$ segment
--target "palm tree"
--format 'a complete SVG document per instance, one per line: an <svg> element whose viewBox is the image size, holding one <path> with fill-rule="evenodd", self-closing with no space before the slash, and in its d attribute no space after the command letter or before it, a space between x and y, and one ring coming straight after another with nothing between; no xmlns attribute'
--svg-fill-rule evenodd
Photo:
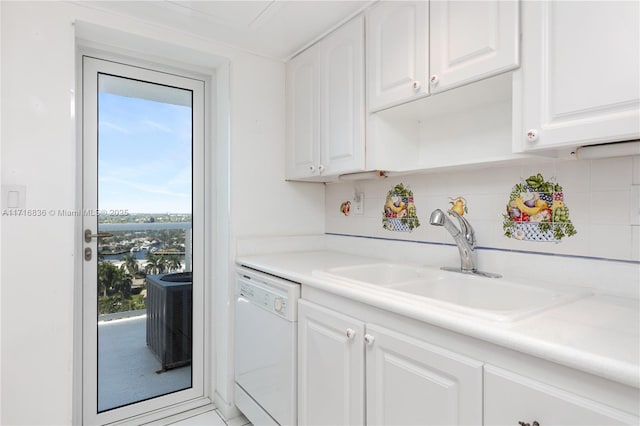
<svg viewBox="0 0 640 426"><path fill-rule="evenodd" d="M113 286L115 293L123 298L121 299L126 299L131 296L132 276L119 269L116 276L116 280Z"/></svg>
<svg viewBox="0 0 640 426"><path fill-rule="evenodd" d="M116 279L116 274L118 270L112 263L108 262L100 262L98 266L98 275L97 273L99 293L100 291L103 295L103 297L107 297L107 293L111 290Z"/></svg>
<svg viewBox="0 0 640 426"><path fill-rule="evenodd" d="M103 262L98 264L98 284L99 290L103 295L103 297L107 297L111 293L119 293L124 297L128 297L131 291L132 277L111 263L109 262Z"/></svg>
<svg viewBox="0 0 640 426"><path fill-rule="evenodd" d="M170 271L176 271L180 270L182 266L182 262L179 256L177 255L169 255L167 259L168 267Z"/></svg>
<svg viewBox="0 0 640 426"><path fill-rule="evenodd" d="M145 268L145 273L155 274L159 274L164 273L167 269L168 264L166 260L161 256L149 253L144 257L147 261Z"/></svg>
<svg viewBox="0 0 640 426"><path fill-rule="evenodd" d="M139 270L139 266L135 254L129 253L122 257L123 262L120 269L126 270L130 276L134 276Z"/></svg>

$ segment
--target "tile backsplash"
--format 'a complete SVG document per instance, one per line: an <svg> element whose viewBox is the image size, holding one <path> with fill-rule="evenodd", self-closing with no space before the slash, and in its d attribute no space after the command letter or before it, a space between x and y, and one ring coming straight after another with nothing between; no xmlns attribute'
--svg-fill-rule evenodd
<svg viewBox="0 0 640 426"><path fill-rule="evenodd" d="M465 216L475 229L478 248L599 258L614 261L640 262L640 229L638 216L640 212L639 197L633 195L640 186L640 156L585 161L575 160L540 160L514 165L459 171L446 171L391 177L375 180L345 182L327 185L325 196L325 232L329 234L360 236L431 243L453 244L453 240L445 229L429 225L429 215L436 207L445 210L449 208L450 197L462 196L467 200L468 212ZM512 240L503 235L502 218L513 184L538 173L555 180L563 186L566 205L570 208L571 219L578 233L557 243ZM382 227L382 214L389 188L401 182L413 192L416 209L422 226L409 233L390 232ZM354 198L355 193L364 193L364 214L343 215L339 208L342 202Z"/></svg>

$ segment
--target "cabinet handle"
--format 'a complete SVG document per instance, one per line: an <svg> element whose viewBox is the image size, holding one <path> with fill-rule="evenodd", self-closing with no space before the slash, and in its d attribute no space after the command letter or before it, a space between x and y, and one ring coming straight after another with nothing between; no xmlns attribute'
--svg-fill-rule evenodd
<svg viewBox="0 0 640 426"><path fill-rule="evenodd" d="M413 81L412 86L413 89L415 90L419 90L421 86L420 82L418 81Z"/></svg>
<svg viewBox="0 0 640 426"><path fill-rule="evenodd" d="M313 165L309 165L308 170L309 168L309 171L313 173L315 170L315 166Z"/></svg>
<svg viewBox="0 0 640 426"><path fill-rule="evenodd" d="M325 169L325 168L322 164L318 166L318 170L321 174Z"/></svg>
<svg viewBox="0 0 640 426"><path fill-rule="evenodd" d="M538 140L539 136L538 130L536 129L530 129L527 133L527 138L529 142L534 142Z"/></svg>
<svg viewBox="0 0 640 426"><path fill-rule="evenodd" d="M352 328L347 328L346 331L346 335L349 340L351 340L355 337L356 333L355 330L351 329Z"/></svg>
<svg viewBox="0 0 640 426"><path fill-rule="evenodd" d="M368 345L372 345L375 339L375 337L369 334L365 334L364 337L364 342Z"/></svg>
<svg viewBox="0 0 640 426"><path fill-rule="evenodd" d="M433 74L432 76L431 74L430 80L429 80L432 85L437 85L438 81L439 80L437 75Z"/></svg>
<svg viewBox="0 0 640 426"><path fill-rule="evenodd" d="M535 421L534 420L532 424L523 422L524 421L520 421L518 422L519 426L540 426L539 422Z"/></svg>

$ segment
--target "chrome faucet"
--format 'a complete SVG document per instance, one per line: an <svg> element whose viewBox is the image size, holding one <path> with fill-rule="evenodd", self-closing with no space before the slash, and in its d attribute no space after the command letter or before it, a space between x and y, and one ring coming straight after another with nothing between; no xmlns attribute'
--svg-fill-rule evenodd
<svg viewBox="0 0 640 426"><path fill-rule="evenodd" d="M461 263L460 268L441 267L444 270L473 274L497 278L502 275L478 271L476 266L477 260L475 234L472 225L462 216L451 209L446 212L457 219L459 223L459 229L445 214L441 209L435 209L430 216L430 225L443 226L453 237L459 250Z"/></svg>

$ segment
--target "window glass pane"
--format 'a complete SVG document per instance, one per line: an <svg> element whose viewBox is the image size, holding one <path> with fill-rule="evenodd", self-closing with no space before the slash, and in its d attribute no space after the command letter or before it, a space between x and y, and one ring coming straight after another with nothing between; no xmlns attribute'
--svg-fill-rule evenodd
<svg viewBox="0 0 640 426"><path fill-rule="evenodd" d="M192 121L192 91L105 74L98 74L98 232L113 235L99 240L97 281L98 291L98 408L101 412L192 387L191 355L192 351L192 233Z"/></svg>

